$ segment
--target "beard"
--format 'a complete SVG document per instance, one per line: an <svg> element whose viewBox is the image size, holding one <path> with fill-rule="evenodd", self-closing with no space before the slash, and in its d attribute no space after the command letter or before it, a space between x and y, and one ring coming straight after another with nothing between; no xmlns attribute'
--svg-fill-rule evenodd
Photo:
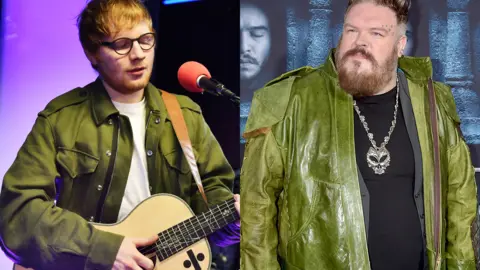
<svg viewBox="0 0 480 270"><path fill-rule="evenodd" d="M390 82L393 76L393 72L397 66L398 60L397 52L398 50L396 45L392 51L392 52L383 65L379 65L373 56L363 48L355 48L346 52L341 59L339 56L338 50L335 55L335 62L338 72L340 87L346 92L355 97L370 96L374 95L382 89L389 82ZM347 67L347 58L356 55L357 53L362 55L368 61L370 61L372 68L372 72L359 72L358 69L362 63L357 60L353 60L354 68L349 70Z"/></svg>
<svg viewBox="0 0 480 270"><path fill-rule="evenodd" d="M148 84L150 80L151 74L151 68L147 68L142 76L135 79L131 77L125 72L113 74L109 72L99 72L103 80L114 90L122 94L126 95L134 93L143 90Z"/></svg>

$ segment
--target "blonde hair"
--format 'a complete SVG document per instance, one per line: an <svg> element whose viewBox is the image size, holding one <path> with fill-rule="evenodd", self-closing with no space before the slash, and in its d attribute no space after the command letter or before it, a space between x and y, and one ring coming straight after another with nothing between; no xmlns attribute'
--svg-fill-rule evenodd
<svg viewBox="0 0 480 270"><path fill-rule="evenodd" d="M77 19L77 25L79 32L79 38L83 48L90 53L96 52L102 39L108 36L114 36L123 30L132 28L137 24L145 21L153 32L152 19L147 9L140 0L91 0L83 10Z"/></svg>

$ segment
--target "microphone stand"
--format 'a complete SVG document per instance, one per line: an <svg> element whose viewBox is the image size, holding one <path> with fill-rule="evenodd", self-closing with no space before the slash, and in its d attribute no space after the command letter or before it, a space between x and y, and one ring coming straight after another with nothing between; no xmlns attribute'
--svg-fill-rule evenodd
<svg viewBox="0 0 480 270"><path fill-rule="evenodd" d="M205 80L202 84L205 84L203 88L204 90L205 91L211 94L218 96L224 96L226 97L235 104L235 105L240 106L240 97L239 97L234 93L223 85L223 84L218 81L211 78L209 80Z"/></svg>

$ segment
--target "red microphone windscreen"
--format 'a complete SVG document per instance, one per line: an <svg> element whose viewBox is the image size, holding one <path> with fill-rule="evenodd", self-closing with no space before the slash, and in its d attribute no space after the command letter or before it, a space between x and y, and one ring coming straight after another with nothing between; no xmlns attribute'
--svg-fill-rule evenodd
<svg viewBox="0 0 480 270"><path fill-rule="evenodd" d="M187 90L191 92L203 92L202 88L198 87L197 82L198 77L203 75L208 78L212 78L209 72L205 66L197 62L193 61L189 61L182 64L178 71L177 76L180 84Z"/></svg>

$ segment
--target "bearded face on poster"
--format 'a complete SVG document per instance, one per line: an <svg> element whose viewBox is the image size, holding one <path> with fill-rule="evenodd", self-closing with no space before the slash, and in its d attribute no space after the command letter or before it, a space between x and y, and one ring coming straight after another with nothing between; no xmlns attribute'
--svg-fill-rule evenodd
<svg viewBox="0 0 480 270"><path fill-rule="evenodd" d="M250 102L253 96L253 92L258 89L263 87L265 83L277 76L285 72L285 56L286 52L284 43L285 29L282 16L285 10L278 10L267 4L271 1L262 2L258 0L256 1L241 1L240 10L240 66L241 102Z"/></svg>
<svg viewBox="0 0 480 270"><path fill-rule="evenodd" d="M240 22L240 77L242 81L252 80L254 78L259 74L270 53L271 39L269 22L265 12L258 7L250 3L241 3Z"/></svg>

